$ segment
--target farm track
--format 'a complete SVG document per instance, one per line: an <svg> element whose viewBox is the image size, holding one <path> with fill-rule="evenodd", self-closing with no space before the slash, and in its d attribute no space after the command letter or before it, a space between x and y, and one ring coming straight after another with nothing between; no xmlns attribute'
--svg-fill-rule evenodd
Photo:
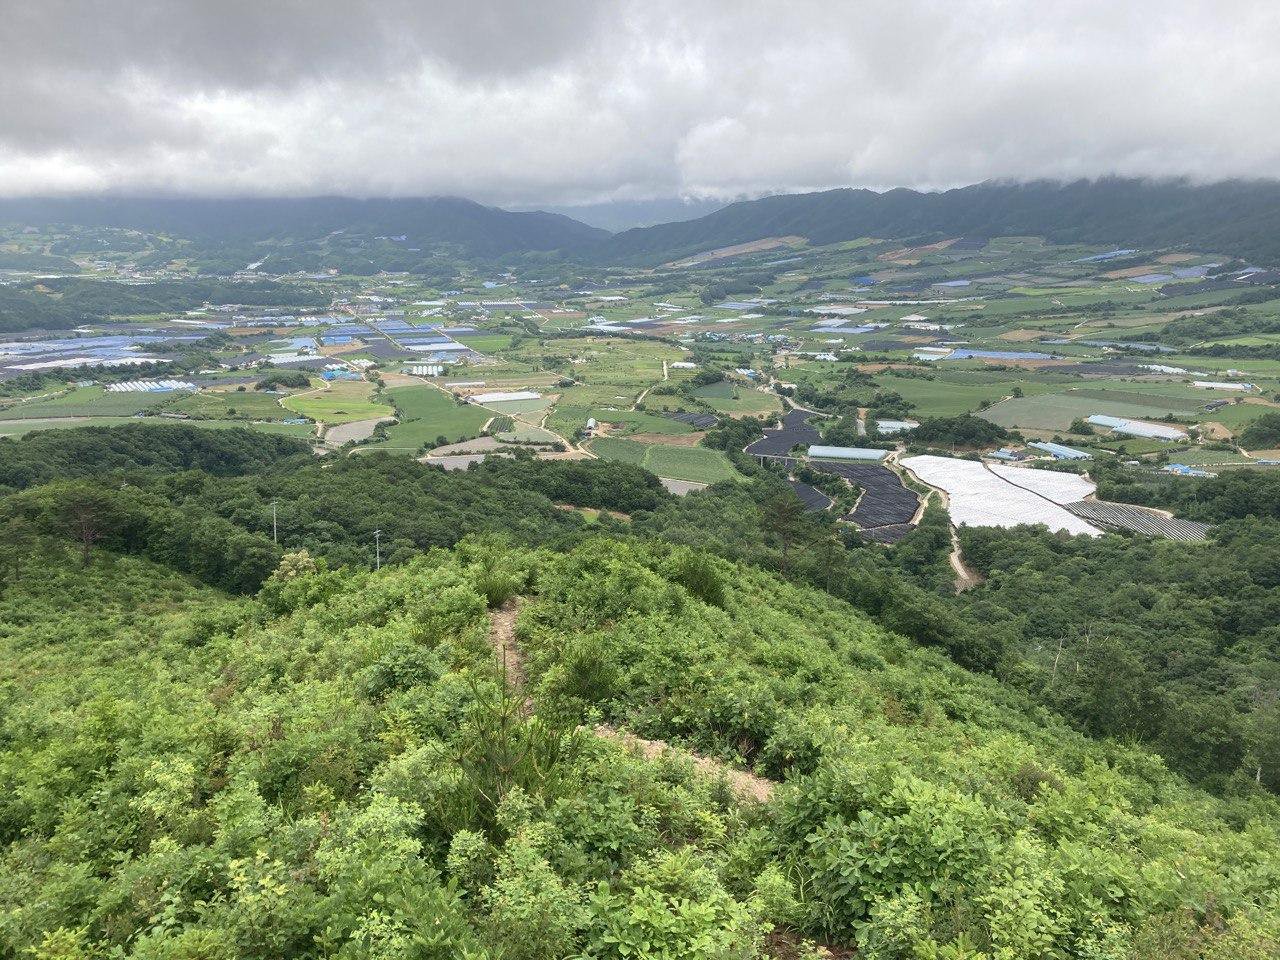
<svg viewBox="0 0 1280 960"><path fill-rule="evenodd" d="M969 567L964 559L956 525L953 523L949 525L952 548L947 559L955 575L954 591L958 594L978 586L983 582L983 578ZM928 487L938 494L942 506L950 514L950 501L947 492L941 488L927 484L906 466L899 464L902 470L914 481ZM923 510L927 507L928 497L922 497L919 517L923 515Z"/></svg>
<svg viewBox="0 0 1280 960"><path fill-rule="evenodd" d="M731 767L719 761L670 745L664 741L646 739L606 724L600 724L590 729L595 735L615 742L648 760L654 760L668 753L689 759L700 773L713 778L724 779L739 799L760 802L768 801L778 786L776 782ZM501 665L505 682L522 697L521 715L530 717L534 708L532 700L525 692L526 674L515 634L515 623L522 603L521 598L513 598L490 613L489 641Z"/></svg>
<svg viewBox="0 0 1280 960"><path fill-rule="evenodd" d="M668 753L689 758L700 772L712 778L724 778L739 798L765 802L770 799L778 784L745 771L738 770L713 759L704 757L686 750L675 748L663 741L645 739L605 724L600 724L591 729L596 735L615 741L629 750L653 761Z"/></svg>

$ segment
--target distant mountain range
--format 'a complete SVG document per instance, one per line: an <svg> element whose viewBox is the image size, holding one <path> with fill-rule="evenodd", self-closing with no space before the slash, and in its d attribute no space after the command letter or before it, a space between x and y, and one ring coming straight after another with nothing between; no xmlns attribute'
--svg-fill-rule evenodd
<svg viewBox="0 0 1280 960"><path fill-rule="evenodd" d="M1184 182L1110 178L1092 181L1012 183L991 182L940 192L844 189L740 201L696 218L611 233L560 213L508 211L457 198L375 199L327 198L273 199L155 199L77 198L0 200L0 221L130 228L179 237L236 243L267 241L304 244L329 237L388 238L406 247L448 246L468 255L495 257L531 252L556 252L597 263L659 264L715 249L773 237L800 236L817 245L868 237L922 241L959 236L1034 235L1054 241L1145 247L1178 247L1235 256L1270 265L1280 262L1280 181L1232 181L1200 186Z"/></svg>
<svg viewBox="0 0 1280 960"><path fill-rule="evenodd" d="M1059 243L1080 242L1142 247L1184 247L1273 263L1280 260L1280 181L1233 181L1198 187L1183 181L1152 181L1110 178L1095 181L1011 183L991 182L929 194L900 188L882 193L861 189L842 189L738 202L696 220L631 230L613 235L592 254L604 262L664 263L701 252L771 237L800 236L817 245L868 237L895 239L1020 235L1040 236Z"/></svg>
<svg viewBox="0 0 1280 960"><path fill-rule="evenodd" d="M531 251L583 252L607 240L609 233L559 214L543 212L511 212L464 199L448 197L384 199L311 198L207 199L185 198L45 198L0 200L0 222L55 223L133 229L185 238L236 243L265 241L308 242L336 234L365 238L391 237L408 246L454 245L474 255L494 256Z"/></svg>

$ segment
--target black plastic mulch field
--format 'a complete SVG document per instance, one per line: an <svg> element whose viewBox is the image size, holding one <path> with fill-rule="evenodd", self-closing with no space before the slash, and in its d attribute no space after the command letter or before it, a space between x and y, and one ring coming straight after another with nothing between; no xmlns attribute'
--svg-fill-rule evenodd
<svg viewBox="0 0 1280 960"><path fill-rule="evenodd" d="M859 485L864 491L853 511L844 518L854 523L864 530L910 523L919 506L919 499L914 492L905 488L897 474L881 464L813 462L812 467L844 478Z"/></svg>
<svg viewBox="0 0 1280 960"><path fill-rule="evenodd" d="M803 502L806 512L818 512L826 510L832 503L831 498L821 491L810 485L799 481L789 480L788 482L798 497Z"/></svg>
<svg viewBox="0 0 1280 960"><path fill-rule="evenodd" d="M792 409L783 417L781 428L774 430L765 430L765 436L746 447L745 452L754 456L771 456L776 457L787 456L795 446L806 447L820 442L821 437L818 431L808 423L808 419L814 415L806 411Z"/></svg>

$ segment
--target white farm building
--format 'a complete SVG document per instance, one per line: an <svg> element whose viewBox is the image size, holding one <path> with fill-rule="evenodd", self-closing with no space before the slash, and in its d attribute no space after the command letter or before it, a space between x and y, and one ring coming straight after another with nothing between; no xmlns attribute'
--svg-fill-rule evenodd
<svg viewBox="0 0 1280 960"><path fill-rule="evenodd" d="M541 394L535 391L512 391L508 392L492 392L473 395L466 399L478 404L533 400L541 399Z"/></svg>
<svg viewBox="0 0 1280 960"><path fill-rule="evenodd" d="M1188 439L1185 430L1172 426L1103 415L1092 415L1087 418L1087 422L1093 425L1107 427L1115 433L1145 438L1176 441Z"/></svg>
<svg viewBox="0 0 1280 960"><path fill-rule="evenodd" d="M1203 389L1248 392L1257 388L1254 384L1241 382L1227 382L1197 380L1192 382L1192 386Z"/></svg>

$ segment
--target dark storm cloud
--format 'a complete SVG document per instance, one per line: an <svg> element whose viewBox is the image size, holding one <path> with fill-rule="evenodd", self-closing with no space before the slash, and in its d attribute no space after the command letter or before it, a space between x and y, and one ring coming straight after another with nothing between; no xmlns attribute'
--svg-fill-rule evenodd
<svg viewBox="0 0 1280 960"><path fill-rule="evenodd" d="M697 0L506 2L155 0L115 2L0 0L0 193L101 190L214 193L465 194L497 202L565 202L670 195L725 196L843 184L941 186L993 177L1069 177L1110 173L1222 177L1280 175L1280 133L1266 116L1280 91L1280 9L1255 2L1022 3L975 0L834 3L827 0Z"/></svg>

